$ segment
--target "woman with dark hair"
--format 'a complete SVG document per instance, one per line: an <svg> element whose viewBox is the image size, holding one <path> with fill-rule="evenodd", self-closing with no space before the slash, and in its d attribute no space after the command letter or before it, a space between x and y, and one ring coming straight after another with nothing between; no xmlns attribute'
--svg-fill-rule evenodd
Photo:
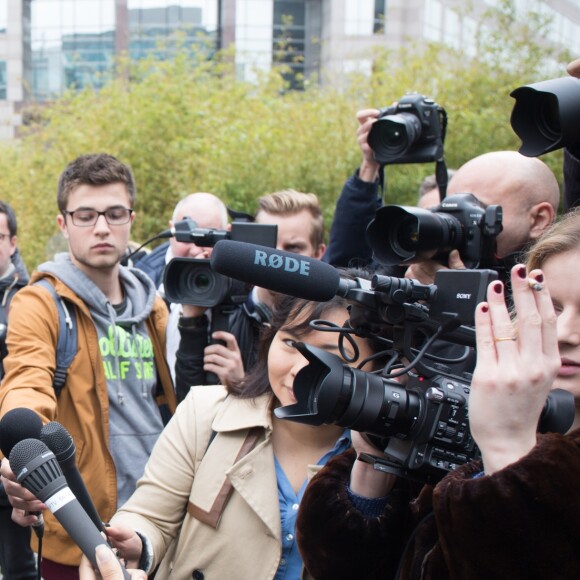
<svg viewBox="0 0 580 580"><path fill-rule="evenodd" d="M192 388L159 439L134 494L114 517L108 530L110 539L131 568L139 567L149 572L158 568L158 578L233 578L237 580L298 579L304 570L295 539L295 522L303 492L310 477L332 457L350 447L350 432L334 425L312 426L278 419L273 412L276 407L294 403L293 384L296 373L308 363L293 345L298 340L340 355L338 334L314 330L308 325L312 320L323 319L342 327L348 318L347 303L338 297L324 304L284 296L280 300L270 328L263 339L254 371L234 387L210 386ZM374 353L365 339L343 340L344 353L359 362Z"/></svg>

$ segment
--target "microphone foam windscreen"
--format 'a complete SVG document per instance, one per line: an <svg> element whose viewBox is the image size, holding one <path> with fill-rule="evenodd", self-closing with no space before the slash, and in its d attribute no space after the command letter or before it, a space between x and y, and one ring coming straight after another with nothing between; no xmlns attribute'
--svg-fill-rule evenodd
<svg viewBox="0 0 580 580"><path fill-rule="evenodd" d="M25 439L39 439L42 428L42 422L38 414L31 410L26 408L15 408L4 415L0 421L0 448L5 457L9 457L14 446L21 441Z"/></svg>
<svg viewBox="0 0 580 580"><path fill-rule="evenodd" d="M13 473L17 474L32 460L50 451L43 442L37 439L28 438L21 441L15 445L9 457L11 468Z"/></svg>
<svg viewBox="0 0 580 580"><path fill-rule="evenodd" d="M216 244L211 256L211 266L216 272L266 289L309 300L320 301L328 301L334 297L339 287L340 279L338 271L333 267L317 259L258 245L228 240L222 240Z"/></svg>
<svg viewBox="0 0 580 580"><path fill-rule="evenodd" d="M54 421L46 424L42 429L40 435L41 442L42 440L58 458L60 454L69 451L73 442L71 435L60 423Z"/></svg>

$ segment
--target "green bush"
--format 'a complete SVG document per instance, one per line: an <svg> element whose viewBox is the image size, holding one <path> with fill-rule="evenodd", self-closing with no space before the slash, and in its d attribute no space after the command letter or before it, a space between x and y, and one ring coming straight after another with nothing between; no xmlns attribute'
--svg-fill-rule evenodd
<svg viewBox="0 0 580 580"><path fill-rule="evenodd" d="M255 85L236 80L231 54L216 55L214 59L193 58L186 46L170 61L121 64L128 80L114 80L99 91L70 92L40 111L19 142L3 147L0 162L1 196L15 207L20 223L19 240L22 254L30 269L47 258L47 243L56 232L56 185L59 173L70 160L83 153L106 151L132 165L138 188L133 238L142 241L165 229L177 200L193 191L212 191L235 209L254 213L257 196L287 187L317 193L330 226L335 202L344 181L359 164L355 113L359 108L387 106L408 91L417 91L433 98L448 111L449 120L446 143L447 166L456 167L482 152L519 147L508 121L513 102L508 93L519 85L562 74L567 55L552 55L528 42L523 34L516 35L508 18L492 37L480 42L480 57L471 60L443 46L409 46L399 53L375 53L375 71L370 79L353 76L342 90L305 83L304 91L287 91L280 70L262 76ZM435 169L432 164L388 167L387 199L391 203L414 203L419 182ZM547 160L560 178L561 155L553 154ZM549 57L557 64L551 72L540 66Z"/></svg>

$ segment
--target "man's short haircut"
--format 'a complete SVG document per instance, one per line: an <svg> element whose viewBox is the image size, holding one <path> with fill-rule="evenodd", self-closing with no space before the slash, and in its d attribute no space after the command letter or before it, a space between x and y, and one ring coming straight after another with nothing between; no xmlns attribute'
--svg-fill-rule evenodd
<svg viewBox="0 0 580 580"><path fill-rule="evenodd" d="M15 213L12 207L8 203L0 201L0 214L5 214L6 216L10 237L17 236L17 222Z"/></svg>
<svg viewBox="0 0 580 580"><path fill-rule="evenodd" d="M316 195L312 193L304 193L289 189L268 194L259 198L258 202L259 206L258 214L264 212L271 215L284 216L294 215L305 210L309 212L312 217L311 242L316 249L324 242L324 220L319 201Z"/></svg>
<svg viewBox="0 0 580 580"><path fill-rule="evenodd" d="M135 196L135 185L133 176L130 168L111 155L101 153L80 156L68 164L59 178L57 196L58 207L61 212L66 210L68 199L72 191L81 185L100 186L118 183L123 183L127 188L129 194L131 209L133 205Z"/></svg>
<svg viewBox="0 0 580 580"><path fill-rule="evenodd" d="M438 187L435 174L431 174L424 178L419 187L418 194L418 201L426 194ZM457 170L452 169L447 169L448 177L449 182L455 173Z"/></svg>

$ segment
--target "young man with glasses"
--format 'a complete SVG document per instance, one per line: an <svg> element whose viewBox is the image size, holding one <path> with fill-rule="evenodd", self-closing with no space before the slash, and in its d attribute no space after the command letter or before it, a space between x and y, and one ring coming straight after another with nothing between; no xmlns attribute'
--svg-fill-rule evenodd
<svg viewBox="0 0 580 580"><path fill-rule="evenodd" d="M78 330L77 353L68 371L66 383L58 398L52 386L59 327L58 305L40 285L30 285L15 297L7 341L9 354L5 362L6 376L0 390L0 416L16 407L27 407L39 413L44 421L58 420L71 434L76 446L78 467L102 520L107 521L132 493L163 425L160 406L176 407L173 386L164 354L167 311L152 282L144 273L121 266L135 216L133 209L135 186L130 169L111 155L97 154L79 157L69 164L59 179L57 200L60 213L57 217L59 228L68 242L69 252L56 255L55 261L42 264L32 276L32 283L43 278L51 283L68 308L74 308ZM42 573L45 580L77 578L81 552L51 515L45 511L46 527L43 549ZM11 479L12 475L5 459L2 468L3 481L14 506L16 519L23 525L32 523L36 516L27 516L20 508L36 511L45 507L41 502L25 503L31 496Z"/></svg>

